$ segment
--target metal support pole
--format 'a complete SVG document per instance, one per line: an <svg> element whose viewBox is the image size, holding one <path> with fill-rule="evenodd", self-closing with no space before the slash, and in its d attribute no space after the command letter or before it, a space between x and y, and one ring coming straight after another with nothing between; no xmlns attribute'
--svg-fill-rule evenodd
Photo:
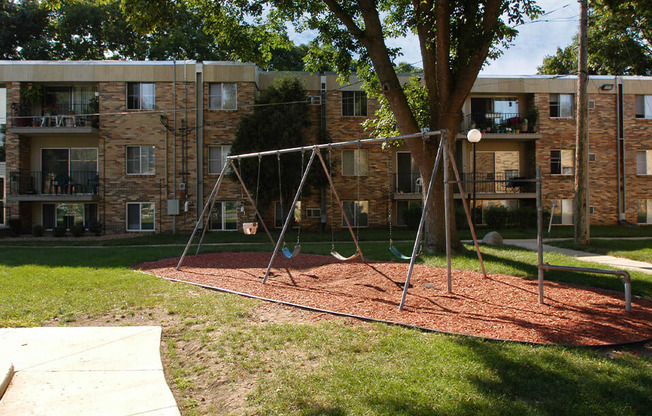
<svg viewBox="0 0 652 416"><path fill-rule="evenodd" d="M447 269L447 292L452 294L452 282L451 259L451 239L450 218L449 201L450 203L449 190L449 174L448 169L449 159L448 152L444 152L443 158L444 180L444 203L445 225L446 251Z"/></svg>
<svg viewBox="0 0 652 416"><path fill-rule="evenodd" d="M250 203L254 208L255 213L257 217L262 225L272 244L276 244L264 221L262 216L258 210L256 205L243 181L241 176L232 159L229 162L240 183L244 190L244 192L248 199Z"/></svg>
<svg viewBox="0 0 652 416"><path fill-rule="evenodd" d="M427 212L428 202L430 199L435 178L436 173L438 169L444 148L444 143L446 140L446 134L442 133L438 149L427 192L421 217L416 236L410 263L399 307L399 312L403 309L414 265L417 255L419 243L423 229Z"/></svg>
<svg viewBox="0 0 652 416"><path fill-rule="evenodd" d="M363 262L365 261L363 254L360 248L359 243L356 237L349 220L346 214L345 215L343 204L336 190L330 174L323 158L321 152L317 152L318 158L319 158L329 183L334 196L341 210L348 229L356 246L357 251L360 255ZM332 223L331 227L335 225Z"/></svg>
<svg viewBox="0 0 652 416"><path fill-rule="evenodd" d="M476 143L472 143L473 161L473 174L472 201L473 199L471 217L472 224L473 228L475 226L476 200L476 147Z"/></svg>
<svg viewBox="0 0 652 416"><path fill-rule="evenodd" d="M270 262L267 269L263 279L262 283L265 284L269 274L271 267L283 241L286 232L291 218L294 214L294 210L302 189L304 185L317 150L315 147L313 150L298 188L284 224L282 230L271 257Z"/></svg>
<svg viewBox="0 0 652 416"><path fill-rule="evenodd" d="M179 270L191 245L194 238L210 204L212 210L212 206L213 200L217 195L220 186L226 169L227 164L225 163L215 184L207 202L204 207L201 214L199 219L198 219L191 235L180 259L175 270ZM197 252L198 252L201 245L201 240L199 241ZM204 227L204 233L206 228ZM202 240L203 238L203 233L202 234Z"/></svg>
<svg viewBox="0 0 652 416"><path fill-rule="evenodd" d="M463 205L470 228L476 251L481 267L484 278L487 278L487 275L484 264L472 219L471 215L466 198L465 193L456 164L452 163L453 170L461 197ZM448 153L450 160L454 160L454 157L449 148Z"/></svg>
<svg viewBox="0 0 652 416"><path fill-rule="evenodd" d="M541 166L536 166L536 177L537 181L536 186L537 221L537 242L538 264L538 295L540 304L544 304L544 291L543 282L544 278L543 269L543 218L542 193L541 170Z"/></svg>

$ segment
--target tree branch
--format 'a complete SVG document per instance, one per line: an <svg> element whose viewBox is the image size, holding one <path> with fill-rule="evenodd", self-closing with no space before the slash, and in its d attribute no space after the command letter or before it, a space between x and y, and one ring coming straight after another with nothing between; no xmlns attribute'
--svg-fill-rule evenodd
<svg viewBox="0 0 652 416"><path fill-rule="evenodd" d="M340 5L337 1L331 0L324 0L324 2L334 15L345 25L352 35L360 40L365 37L365 31L359 28L353 19Z"/></svg>

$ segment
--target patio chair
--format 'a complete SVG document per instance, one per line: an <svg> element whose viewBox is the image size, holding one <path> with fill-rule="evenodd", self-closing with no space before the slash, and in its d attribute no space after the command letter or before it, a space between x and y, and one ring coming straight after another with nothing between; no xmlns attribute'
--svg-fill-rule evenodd
<svg viewBox="0 0 652 416"><path fill-rule="evenodd" d="M67 193L71 190L72 184L71 180L68 174L65 173L61 173L56 176L55 182L56 180L56 193L58 194L62 194Z"/></svg>

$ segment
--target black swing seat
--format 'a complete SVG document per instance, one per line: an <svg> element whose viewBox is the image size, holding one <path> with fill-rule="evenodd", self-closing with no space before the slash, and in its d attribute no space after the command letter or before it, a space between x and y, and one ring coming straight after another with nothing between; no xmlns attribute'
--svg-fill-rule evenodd
<svg viewBox="0 0 652 416"><path fill-rule="evenodd" d="M290 251L287 247L283 247L282 250L281 250L285 257L289 259L294 257L298 255L300 253L301 247L300 245L297 245L293 248L295 249L291 252Z"/></svg>
<svg viewBox="0 0 652 416"><path fill-rule="evenodd" d="M338 253L337 251L333 250L330 254L337 259L341 261L348 261L360 256L360 252L358 251L357 251L352 255L348 257L346 257Z"/></svg>
<svg viewBox="0 0 652 416"><path fill-rule="evenodd" d="M395 246L391 245L390 245L389 249L392 254L396 257L402 260L411 260L411 256L406 256L399 251Z"/></svg>

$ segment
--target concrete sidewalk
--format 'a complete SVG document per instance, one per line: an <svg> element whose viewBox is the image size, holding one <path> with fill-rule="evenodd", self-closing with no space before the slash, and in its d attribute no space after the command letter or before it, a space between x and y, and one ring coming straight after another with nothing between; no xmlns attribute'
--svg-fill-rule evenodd
<svg viewBox="0 0 652 416"><path fill-rule="evenodd" d="M165 381L160 355L161 327L145 327L114 327L16 328L0 329L0 359L4 364L0 371L0 376L11 379L6 391L0 400L0 415L46 415L50 416L97 415L115 416L142 415L180 416L174 397ZM13 378L9 370L10 362L14 368Z"/></svg>
<svg viewBox="0 0 652 416"><path fill-rule="evenodd" d="M607 265L615 268L642 272L652 274L652 263L638 261L612 256L595 254L582 251L560 248L544 244L543 247L544 253L549 252L555 252L574 257L579 260ZM535 251L537 250L537 240L533 239L505 239L503 244L516 246ZM544 256L544 262L546 261Z"/></svg>

